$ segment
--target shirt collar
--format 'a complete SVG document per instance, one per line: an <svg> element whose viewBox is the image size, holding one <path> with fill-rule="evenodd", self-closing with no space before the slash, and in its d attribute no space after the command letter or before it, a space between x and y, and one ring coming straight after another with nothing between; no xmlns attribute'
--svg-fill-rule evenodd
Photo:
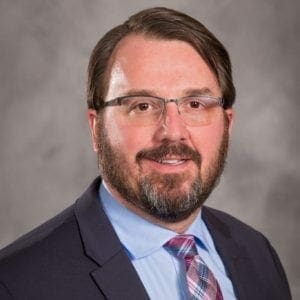
<svg viewBox="0 0 300 300"><path fill-rule="evenodd" d="M150 222L131 211L114 198L107 188L106 184L104 182L100 185L99 192L100 200L102 203L104 210L116 232L122 244L127 250L132 258L135 259L145 257L158 250L170 239L177 235L177 233ZM195 236L197 244L205 250L208 251L209 247L207 247L210 241L206 239L205 231L206 227L202 219L200 211L199 215L184 234L191 234Z"/></svg>

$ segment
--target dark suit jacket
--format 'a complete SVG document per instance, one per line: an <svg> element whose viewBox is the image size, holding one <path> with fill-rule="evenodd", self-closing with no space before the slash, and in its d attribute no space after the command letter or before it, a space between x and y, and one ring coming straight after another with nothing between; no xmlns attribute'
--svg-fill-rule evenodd
<svg viewBox="0 0 300 300"><path fill-rule="evenodd" d="M109 299L148 299L146 291L103 210L98 199L98 190L100 179L98 178L92 184L86 192L70 207L57 216L2 250L0 254L0 299L44 300L51 299L59 300L78 299L90 300ZM231 279L238 299L257 300L282 300L291 299L287 280L280 262L275 252L267 240L258 232L230 216L214 209L203 207L203 217Z"/></svg>

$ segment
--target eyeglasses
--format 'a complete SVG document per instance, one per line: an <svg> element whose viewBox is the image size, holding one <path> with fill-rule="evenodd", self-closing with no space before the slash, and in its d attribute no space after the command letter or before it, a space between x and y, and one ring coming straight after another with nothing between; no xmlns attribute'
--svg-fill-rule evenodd
<svg viewBox="0 0 300 300"><path fill-rule="evenodd" d="M166 99L154 96L135 95L129 96L119 97L103 103L103 107L114 106L120 106L121 115L134 126L146 126L158 124L165 114L167 103L175 103L177 106L179 115L185 124L189 126L202 126L210 124L213 120L216 113L217 108L223 107L223 99L220 97L215 97L207 95L193 96L184 97L177 99Z"/></svg>

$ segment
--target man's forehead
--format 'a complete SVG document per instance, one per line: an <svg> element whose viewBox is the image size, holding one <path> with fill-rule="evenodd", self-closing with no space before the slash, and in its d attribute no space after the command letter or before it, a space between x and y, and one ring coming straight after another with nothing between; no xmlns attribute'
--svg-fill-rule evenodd
<svg viewBox="0 0 300 300"><path fill-rule="evenodd" d="M113 52L111 59L112 64L115 60L122 61L122 60L126 61L126 58L132 54L134 59L138 60L142 60L146 59L150 57L160 57L165 53L162 53L162 49L167 49L180 52L182 48L190 49L188 50L195 53L201 60L202 58L198 52L194 48L194 47L187 42L181 40L175 39L170 39L156 38L156 37L139 34L130 34L119 42ZM167 59L167 55L166 57L163 59Z"/></svg>
<svg viewBox="0 0 300 300"><path fill-rule="evenodd" d="M179 97L187 94L184 90L206 89L212 94L219 96L218 84L216 77L199 54L192 46L185 42L178 40L169 40L157 39L140 35L130 35L122 40L116 48L112 56L109 74L107 99L121 95L111 95L111 89L117 89L123 94L132 89L142 90L150 90L154 95L157 88L161 97L161 92L165 94L169 91L174 91L173 96Z"/></svg>

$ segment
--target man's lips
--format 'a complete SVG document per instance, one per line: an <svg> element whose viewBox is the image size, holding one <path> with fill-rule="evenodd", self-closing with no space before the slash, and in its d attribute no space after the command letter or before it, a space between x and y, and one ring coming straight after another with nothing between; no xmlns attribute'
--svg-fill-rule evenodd
<svg viewBox="0 0 300 300"><path fill-rule="evenodd" d="M150 158L146 158L142 159L141 164L146 168L145 170L149 168L153 170L157 170L158 172L167 173L171 172L172 173L176 172L181 172L186 171L192 168L192 165L189 163L193 161L191 159L181 158L158 158L160 159L154 158L156 159Z"/></svg>
<svg viewBox="0 0 300 300"><path fill-rule="evenodd" d="M160 159L156 159L152 160L160 164L170 165L175 166L180 165L186 162L189 159L183 158L185 159L172 159L162 158Z"/></svg>
<svg viewBox="0 0 300 300"><path fill-rule="evenodd" d="M142 150L136 154L136 160L138 163L144 160L152 161L161 165L177 166L178 165L186 165L186 163L190 161L194 161L199 166L201 162L201 157L199 153L188 146L184 144L170 144L166 143L157 148L152 149Z"/></svg>

